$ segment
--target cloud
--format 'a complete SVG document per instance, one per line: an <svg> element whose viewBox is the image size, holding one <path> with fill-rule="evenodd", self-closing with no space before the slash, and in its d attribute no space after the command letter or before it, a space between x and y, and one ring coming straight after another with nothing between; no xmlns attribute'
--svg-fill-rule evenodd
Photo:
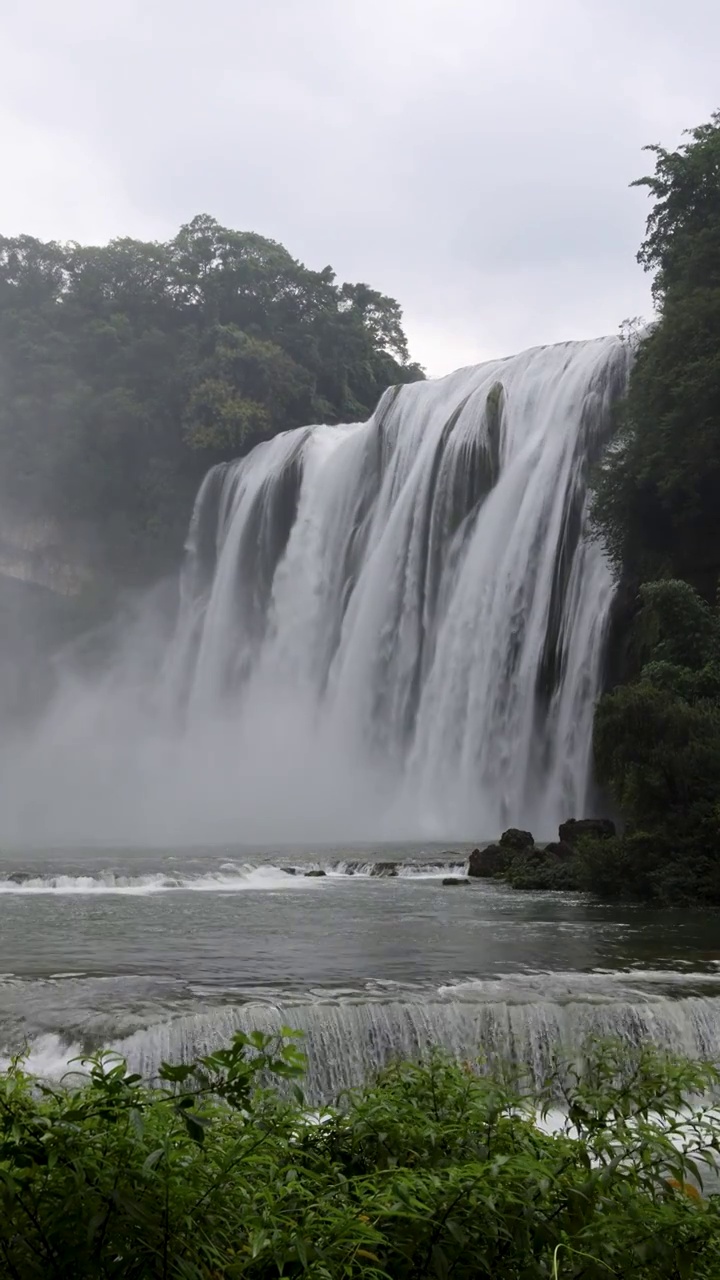
<svg viewBox="0 0 720 1280"><path fill-rule="evenodd" d="M715 106L720 13L710 0L688 0L683 7L657 0L464 0L218 0L94 1L5 6L0 22L4 59L0 112L5 154L2 231L101 241L116 233L163 237L199 211L276 238L313 267L331 263L342 278L365 280L402 301L413 352L434 372L536 343L614 330L623 316L649 310L648 283L633 258L642 235L647 197L627 184L650 164L639 149L649 141L677 142L681 129L706 119Z"/></svg>

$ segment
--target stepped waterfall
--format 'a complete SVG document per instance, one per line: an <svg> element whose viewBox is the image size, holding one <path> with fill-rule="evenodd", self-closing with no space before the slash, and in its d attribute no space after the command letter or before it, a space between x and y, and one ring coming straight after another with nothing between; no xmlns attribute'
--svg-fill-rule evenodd
<svg viewBox="0 0 720 1280"><path fill-rule="evenodd" d="M154 1080L163 1061L191 1061L230 1041L235 1032L259 1030L275 1035L288 1026L301 1031L307 1060L306 1093L313 1102L333 1099L344 1089L364 1083L392 1061L419 1058L439 1046L457 1059L516 1069L541 1089L551 1076L579 1070L593 1041L620 1038L629 1048L652 1044L664 1051L708 1061L720 1061L720 1017L716 974L697 980L695 994L686 994L675 973L649 972L642 974L546 974L467 982L430 991L333 992L254 998L178 1015L127 1034L103 1039L123 1056L131 1069ZM83 1040L47 1034L37 1037L32 1047L30 1067L49 1076L61 1076L83 1052Z"/></svg>
<svg viewBox="0 0 720 1280"><path fill-rule="evenodd" d="M261 445L240 461L211 470L198 495L189 536L179 625L164 675L168 704L181 709L186 740L207 742L207 725L230 724L235 753L249 767L243 801L270 838L279 834L269 812L261 814L267 772L282 779L283 805L299 838L314 836L313 806L325 813L344 838L389 835L489 838L511 823L528 825L549 839L562 819L587 809L593 708L598 692L613 583L601 549L587 534L587 470L608 438L613 403L624 388L629 354L617 339L542 348L387 392L372 418L364 424L294 430Z"/></svg>

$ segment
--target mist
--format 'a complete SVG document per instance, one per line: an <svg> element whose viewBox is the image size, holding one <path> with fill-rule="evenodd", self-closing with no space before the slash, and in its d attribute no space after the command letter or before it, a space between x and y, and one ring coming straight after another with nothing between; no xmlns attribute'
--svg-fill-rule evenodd
<svg viewBox="0 0 720 1280"><path fill-rule="evenodd" d="M549 838L561 819L581 811L591 785L590 738L613 583L600 548L585 535L587 464L608 434L612 405L624 387L629 354L618 340L608 339L536 350L386 394L368 423L288 431L260 445L239 462L214 468L201 486L191 523L181 578L127 599L114 622L64 646L52 661L52 693L44 711L3 732L0 836L6 844L132 846L259 845L414 839L489 839L508 823L530 824Z"/></svg>

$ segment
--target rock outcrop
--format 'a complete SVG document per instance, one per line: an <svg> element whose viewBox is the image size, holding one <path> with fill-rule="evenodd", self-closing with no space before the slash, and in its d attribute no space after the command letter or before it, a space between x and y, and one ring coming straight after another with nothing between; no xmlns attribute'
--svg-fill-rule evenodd
<svg viewBox="0 0 720 1280"><path fill-rule="evenodd" d="M483 849L476 848L470 855L468 866L468 876L474 878L491 878L503 872L507 867L509 859L509 850L495 843Z"/></svg>
<svg viewBox="0 0 720 1280"><path fill-rule="evenodd" d="M503 848L516 852L522 852L533 848L535 843L533 836L530 832L512 828L505 831L500 838L500 844Z"/></svg>

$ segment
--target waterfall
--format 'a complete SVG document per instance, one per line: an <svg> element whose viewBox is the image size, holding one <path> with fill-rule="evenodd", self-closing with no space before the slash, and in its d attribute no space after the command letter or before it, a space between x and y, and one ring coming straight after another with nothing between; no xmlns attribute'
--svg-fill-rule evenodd
<svg viewBox="0 0 720 1280"><path fill-rule="evenodd" d="M584 813L588 800L590 738L613 582L601 550L587 535L587 475L609 433L612 405L625 386L628 352L618 340L603 339L536 350L386 393L372 418L363 424L292 431L256 448L248 457L211 471L199 492L189 536L178 631L165 673L169 701L184 708L185 734L202 738L208 723L229 720L236 728L235 747L254 775L276 758L297 789L284 803L316 792L316 778L325 778L341 834L494 835L507 824L523 822L549 838L563 817ZM329 804L318 789L317 805Z"/></svg>
<svg viewBox="0 0 720 1280"><path fill-rule="evenodd" d="M148 606L104 679L78 672L61 684L54 707L30 741L3 743L2 836L7 841L68 842L108 837L118 844L265 843L493 839L508 824L529 826L538 838L553 838L559 821L589 809L591 728L614 584L600 545L588 535L587 474L612 429L612 407L626 386L629 352L616 338L548 347L387 391L369 422L281 433L236 462L211 469L198 494L188 536L178 622L171 643L155 634Z"/></svg>
<svg viewBox="0 0 720 1280"><path fill-rule="evenodd" d="M720 1011L716 997L696 995L674 998L601 1000L573 999L562 1002L541 999L532 1001L431 999L306 1001L278 1005L254 1002L183 1016L139 1031L116 1043L131 1069L153 1079L162 1061L189 1061L228 1042L236 1030L278 1033L284 1025L303 1032L303 1046L308 1062L305 1088L313 1101L333 1099L343 1089L364 1083L389 1062L415 1059L440 1046L458 1060L480 1061L528 1073L538 1088L562 1065L580 1065L593 1039L621 1039L628 1047L653 1044L664 1051L708 1061L720 1061ZM57 1056L63 1064L69 1055L67 1048Z"/></svg>

